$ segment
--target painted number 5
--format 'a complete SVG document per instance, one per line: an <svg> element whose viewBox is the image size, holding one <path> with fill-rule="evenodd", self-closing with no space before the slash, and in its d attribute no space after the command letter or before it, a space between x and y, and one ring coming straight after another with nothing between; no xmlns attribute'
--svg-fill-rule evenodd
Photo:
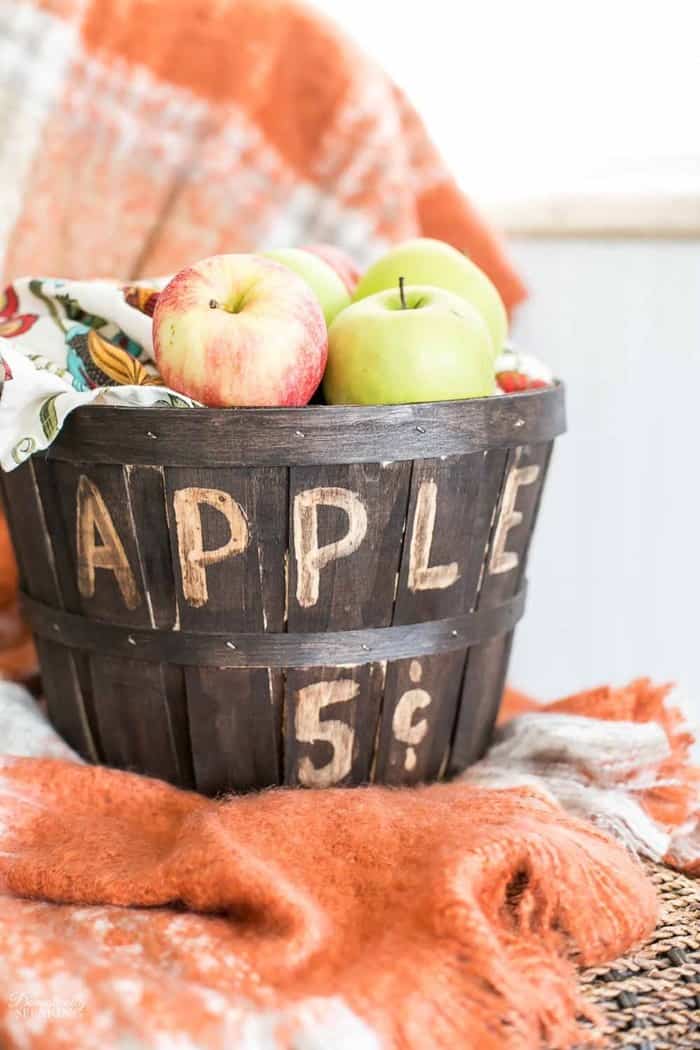
<svg viewBox="0 0 700 1050"><path fill-rule="evenodd" d="M302 743L312 744L318 741L325 741L332 747L333 755L330 761L322 767L316 767L308 756L301 758L298 765L298 780L305 787L327 787L338 783L351 771L355 733L352 727L338 720L321 721L320 714L328 705L352 701L359 692L359 685L348 678L330 682L324 681L305 686L298 691L295 718L295 731L297 740Z"/></svg>

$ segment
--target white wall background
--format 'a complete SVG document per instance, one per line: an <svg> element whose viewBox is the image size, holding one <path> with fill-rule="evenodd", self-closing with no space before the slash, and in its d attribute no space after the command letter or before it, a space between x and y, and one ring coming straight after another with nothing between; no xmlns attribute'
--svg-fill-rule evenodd
<svg viewBox="0 0 700 1050"><path fill-rule="evenodd" d="M624 173L630 183L660 176L694 182L700 175L700 141L696 133L700 78L700 64L697 59L700 10L695 0L496 0L315 0L316 6L335 19L396 78L413 99L447 160L470 194L486 202L583 183L590 177Z"/></svg>
<svg viewBox="0 0 700 1050"><path fill-rule="evenodd" d="M527 615L516 637L511 678L523 688L547 698L606 681L623 682L642 673L677 682L700 723L700 476L698 469L700 406L700 241L592 241L555 239L517 242L513 251L534 293L515 324L516 339L544 356L567 381L569 433L558 443L532 551Z"/></svg>

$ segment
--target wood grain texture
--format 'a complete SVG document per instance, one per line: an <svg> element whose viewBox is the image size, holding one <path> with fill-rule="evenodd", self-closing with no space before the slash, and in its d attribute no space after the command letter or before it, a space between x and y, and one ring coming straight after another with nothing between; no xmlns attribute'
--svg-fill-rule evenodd
<svg viewBox="0 0 700 1050"><path fill-rule="evenodd" d="M482 541L475 529L485 462L484 452L415 462L412 469L411 489L393 619L395 625L458 617L469 608L472 582L471 565L474 559L473 546ZM436 778L448 751L458 703L466 650L466 641L458 650L420 659L416 650L412 659L388 663L374 777L390 783L414 783ZM414 706L421 715L410 715Z"/></svg>
<svg viewBox="0 0 700 1050"><path fill-rule="evenodd" d="M564 388L559 384L551 388L522 394L460 401L383 406L309 406L297 409L195 409L146 408L137 410L108 406L84 406L71 413L49 452L51 457L72 461L196 467L241 466L310 465L420 459L474 452L550 440L565 429Z"/></svg>
<svg viewBox="0 0 700 1050"><path fill-rule="evenodd" d="M461 686L465 649L454 652L445 652L431 656L391 662L387 669L381 728L379 733L374 780L394 785L419 783L436 779L444 765L450 744Z"/></svg>
<svg viewBox="0 0 700 1050"><path fill-rule="evenodd" d="M173 629L177 619L177 608L172 555L168 535L164 473L161 467L149 467L127 466L125 470L142 574L147 583L146 596L151 623L154 627Z"/></svg>
<svg viewBox="0 0 700 1050"><path fill-rule="evenodd" d="M420 460L413 464L410 499L394 618L395 625L463 615L471 610L489 533L493 502L499 497L500 480L489 481L497 471L491 457L506 453L475 453L465 456L449 456L434 460ZM446 760L459 704L467 647L480 639L471 637L458 652L449 655L388 664L377 759L376 777L395 783L436 779ZM430 697L420 723L423 729L419 748L412 744L407 752L405 739L397 730L397 722L411 696L422 693Z"/></svg>
<svg viewBox="0 0 700 1050"><path fill-rule="evenodd" d="M10 473L2 475L4 502L16 552L22 588L57 611L68 607L78 612L77 590L73 574L67 592L62 589L59 573L65 550L57 525L60 520L54 491L46 482L46 461L41 457L35 457ZM51 720L71 747L94 762L100 758L87 661L83 654L56 643L48 637L36 638L42 676L42 685Z"/></svg>
<svg viewBox="0 0 700 1050"><path fill-rule="evenodd" d="M284 559L286 546L287 490L287 473L285 469L231 470L167 468L165 474L170 541L174 563L180 627L183 631L210 632L279 630L284 618ZM204 588L198 597L192 594L192 586ZM191 494L186 510L181 494ZM192 527L199 548L192 548ZM187 573L194 582L186 583Z"/></svg>
<svg viewBox="0 0 700 1050"><path fill-rule="evenodd" d="M226 668L192 667L185 670L193 762L197 789L209 795L229 791L244 791L279 783L281 778L281 675L264 669L244 670Z"/></svg>
<svg viewBox="0 0 700 1050"><path fill-rule="evenodd" d="M303 632L326 632L328 641L363 627L385 629L391 622L410 480L410 464L402 462L295 467L290 470L290 540L288 594L288 631L295 634L303 646ZM287 673L285 696L285 782L315 786L361 783L369 779L384 676L382 663L367 663L375 654L377 633L365 632L351 655L331 657L325 644L319 658Z"/></svg>
<svg viewBox="0 0 700 1050"><path fill-rule="evenodd" d="M475 647L468 654L456 727L448 764L448 772L454 775L480 759L488 748L499 711L505 685L513 637L512 633L498 636Z"/></svg>
<svg viewBox="0 0 700 1050"><path fill-rule="evenodd" d="M285 609L285 555L287 544L288 477L286 468L172 470L165 471L169 528L175 565L179 632L172 636L182 653L191 634L204 644L213 632L226 632L212 667L200 660L190 661L185 673L192 756L197 787L203 791L242 790L279 782L281 771L282 673L264 664L256 669L243 656L231 668L229 658L238 654L245 638L265 638L265 632L283 632Z"/></svg>
<svg viewBox="0 0 700 1050"><path fill-rule="evenodd" d="M524 581L529 547L536 520L553 445L549 443L519 446L509 452L500 484L500 492L482 567L481 578L475 601L475 608L480 612L498 605L518 592ZM456 773L480 758L488 745L501 701L512 643L512 631L494 633L492 640L471 649L467 656L460 705L448 767L449 772ZM493 471L500 472L500 465L496 464Z"/></svg>
<svg viewBox="0 0 700 1050"><path fill-rule="evenodd" d="M63 529L62 541L66 541L66 551L72 565L72 572L66 572L66 580L77 581L79 609L84 615L107 622L132 626L151 626L146 595L146 589L141 570L125 472L121 466L97 465L86 466L57 462L48 464L60 505Z"/></svg>
<svg viewBox="0 0 700 1050"><path fill-rule="evenodd" d="M72 554L70 538L64 521L60 489L53 466L45 456L35 456L32 461L38 493L41 501L45 523L53 556L53 563L48 568L55 573L62 607L78 615L82 609L74 558ZM79 649L73 649L73 668L62 668L60 676L65 682L77 681L80 693L80 702L90 728L95 751L100 759L104 760L94 697L89 655ZM50 671L46 676L46 690L54 690L54 676ZM57 695L56 706L61 706L61 717L66 718L64 702Z"/></svg>
<svg viewBox="0 0 700 1050"><path fill-rule="evenodd" d="M119 768L137 771L169 781L182 787L194 787L190 754L185 695L181 669L157 663L148 663L101 653L92 657L91 668L99 729L106 763Z"/></svg>
<svg viewBox="0 0 700 1050"><path fill-rule="evenodd" d="M285 742L285 783L293 786L320 787L358 785L369 781L384 669L379 663L351 667L333 666L288 670L286 681L284 738Z"/></svg>
<svg viewBox="0 0 700 1050"><path fill-rule="evenodd" d="M399 624L439 619L468 611L469 564L473 548L479 538L474 536L474 525L479 508L478 499L484 468L484 453L462 456L451 456L444 459L416 461L413 468L410 499L393 622Z"/></svg>
<svg viewBox="0 0 700 1050"><path fill-rule="evenodd" d="M161 616L164 581L156 575L155 601L151 600L151 581L147 571L154 564L162 572L162 557L148 558L150 539L141 550L130 488L130 472L114 465L86 465L46 461L60 504L64 553L64 579L78 582L78 602L82 615L97 622L129 628L153 629L156 610ZM128 641L121 654L95 648L89 654L90 689L102 755L107 764L130 769L140 769L186 787L192 786L187 713L181 672L168 666L159 653L148 663L136 658ZM162 486L156 476L140 478L138 507L148 506L148 517L139 530L144 536L153 521L163 520ZM80 538L87 522L92 533L91 542ZM90 571L86 570L85 559L94 557ZM146 493L142 490L148 479L152 484Z"/></svg>
<svg viewBox="0 0 700 1050"><path fill-rule="evenodd" d="M398 571L410 476L410 465L404 462L295 468L290 471L290 534L288 628L289 632L336 631L365 627L378 627L391 623L396 577Z"/></svg>

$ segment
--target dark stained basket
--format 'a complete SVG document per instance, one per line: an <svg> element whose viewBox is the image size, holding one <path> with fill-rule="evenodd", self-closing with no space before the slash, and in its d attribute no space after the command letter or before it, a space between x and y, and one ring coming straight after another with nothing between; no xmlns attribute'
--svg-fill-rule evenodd
<svg viewBox="0 0 700 1050"><path fill-rule="evenodd" d="M554 437L565 429L562 386L530 393L469 401L380 407L314 406L301 409L196 410L83 407L73 413L48 453L40 454L4 477L5 499L22 578L25 614L36 634L50 716L64 737L88 759L155 775L211 794L284 783L321 786L367 782L413 783L460 771L481 756L489 740L503 688L514 627L523 610L526 559Z"/></svg>

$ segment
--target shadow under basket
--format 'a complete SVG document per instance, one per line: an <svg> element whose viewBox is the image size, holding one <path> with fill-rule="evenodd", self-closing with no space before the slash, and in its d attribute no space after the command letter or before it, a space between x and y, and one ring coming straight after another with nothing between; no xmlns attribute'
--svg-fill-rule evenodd
<svg viewBox="0 0 700 1050"><path fill-rule="evenodd" d="M374 407L312 406L301 409L147 409L88 406L73 412L52 447L3 477L5 500L22 579L24 613L36 636L50 718L64 738L87 759L150 774L209 794L281 784L312 786L415 783L452 775L479 759L488 745L502 693L515 625L523 612L527 555L554 438L564 430L564 391L560 384L546 390L469 401Z"/></svg>

